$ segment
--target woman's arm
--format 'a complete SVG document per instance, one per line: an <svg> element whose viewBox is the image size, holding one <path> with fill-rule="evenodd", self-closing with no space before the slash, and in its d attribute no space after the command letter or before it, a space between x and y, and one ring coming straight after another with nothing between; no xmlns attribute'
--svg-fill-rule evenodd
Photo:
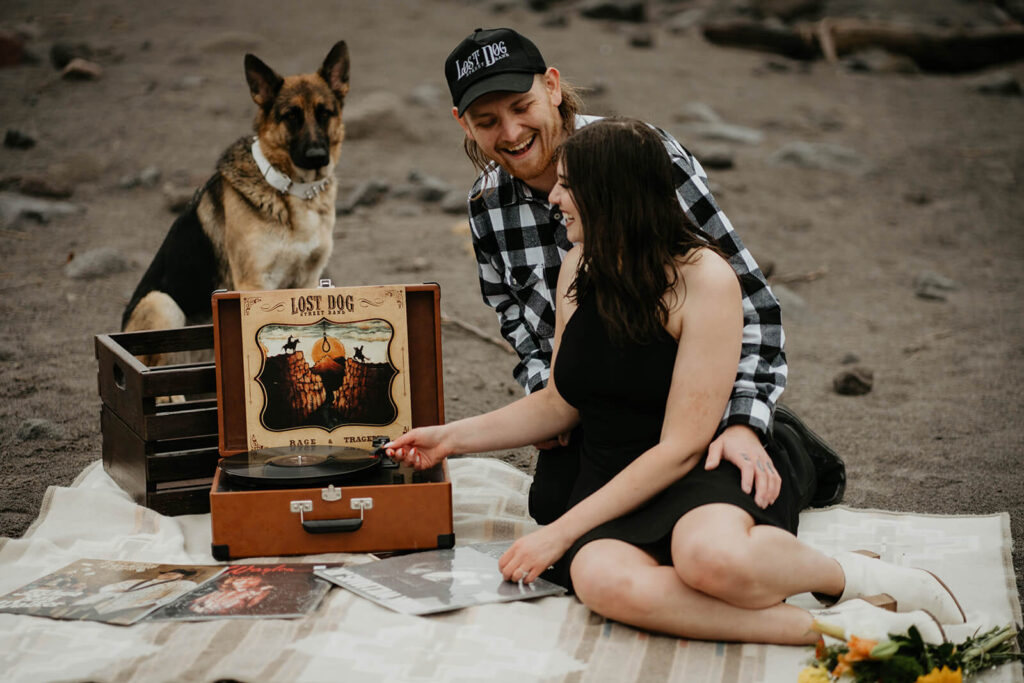
<svg viewBox="0 0 1024 683"><path fill-rule="evenodd" d="M575 540L594 527L632 511L682 477L697 464L713 437L730 395L740 353L743 320L740 286L729 264L711 251L702 250L695 261L680 267L686 285L679 284L666 327L679 341L660 442L641 455L600 489L579 503L550 525L516 542L498 563L507 579L531 581L562 555Z"/></svg>
<svg viewBox="0 0 1024 683"><path fill-rule="evenodd" d="M556 322L550 378L545 387L497 410L444 425L414 429L384 446L389 456L420 469L432 467L449 455L490 451L517 447L535 443L568 431L579 422L578 412L563 399L554 386L554 364L565 323L575 310L575 305L565 297L575 273L579 258L579 247L574 247L564 258L560 271L557 289Z"/></svg>

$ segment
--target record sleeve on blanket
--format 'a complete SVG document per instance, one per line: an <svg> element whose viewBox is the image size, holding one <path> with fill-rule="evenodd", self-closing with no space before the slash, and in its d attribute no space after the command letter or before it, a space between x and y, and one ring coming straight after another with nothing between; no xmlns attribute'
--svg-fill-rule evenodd
<svg viewBox="0 0 1024 683"><path fill-rule="evenodd" d="M296 618L304 616L315 610L331 587L330 583L314 575L314 571L341 565L305 563L276 563L272 564L246 564L230 565L217 577L150 614L146 621L194 621L233 618Z"/></svg>
<svg viewBox="0 0 1024 683"><path fill-rule="evenodd" d="M529 599L565 593L563 587L540 578L529 584L508 582L502 577L497 561L511 542L495 542L391 557L363 565L320 569L316 574L382 606L404 614L423 615L449 611L482 604Z"/></svg>
<svg viewBox="0 0 1024 683"><path fill-rule="evenodd" d="M112 560L81 559L24 586L0 598L0 612L31 615L66 620L84 620L131 626L158 608L202 586L219 575L225 567L204 565L174 565Z"/></svg>

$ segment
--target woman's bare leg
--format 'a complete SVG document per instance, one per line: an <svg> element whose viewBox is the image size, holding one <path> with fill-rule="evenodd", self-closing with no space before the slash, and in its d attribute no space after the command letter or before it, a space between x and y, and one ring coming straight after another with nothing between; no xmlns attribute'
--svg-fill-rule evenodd
<svg viewBox="0 0 1024 683"><path fill-rule="evenodd" d="M772 606L757 610L738 607L694 589L685 584L673 566L659 566L651 556L634 546L618 540L604 539L589 543L578 552L570 567L577 597L592 610L608 618L649 630L695 639L792 644L812 644L819 635L811 629L813 619L808 611L778 601Z"/></svg>
<svg viewBox="0 0 1024 683"><path fill-rule="evenodd" d="M726 504L710 504L695 509L680 518L674 529L672 539L673 565L684 584L736 606L755 609L773 606L792 595L810 591L839 596L843 592L845 578L841 567L836 561L804 543L787 531L768 525L757 525L749 514L738 507Z"/></svg>

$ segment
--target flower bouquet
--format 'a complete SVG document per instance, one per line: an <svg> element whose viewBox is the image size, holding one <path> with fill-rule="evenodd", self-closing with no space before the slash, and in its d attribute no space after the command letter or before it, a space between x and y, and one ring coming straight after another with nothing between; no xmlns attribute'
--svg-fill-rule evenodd
<svg viewBox="0 0 1024 683"><path fill-rule="evenodd" d="M1009 626L995 628L957 643L946 642L939 645L925 643L916 627L911 627L906 635L892 635L880 641L852 636L844 642L844 630L816 620L814 627L816 631L840 640L838 644L826 645L823 636L817 643L813 661L799 673L798 683L827 683L850 680L854 683L961 683L977 672L1012 661L1024 659L1024 655L1016 651L1016 630Z"/></svg>

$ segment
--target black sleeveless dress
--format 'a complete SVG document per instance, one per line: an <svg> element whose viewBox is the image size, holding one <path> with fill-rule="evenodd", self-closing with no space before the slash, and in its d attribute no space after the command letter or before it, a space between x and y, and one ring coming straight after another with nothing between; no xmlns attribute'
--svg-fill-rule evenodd
<svg viewBox="0 0 1024 683"><path fill-rule="evenodd" d="M570 507L600 488L625 467L659 441L679 343L665 330L657 340L646 344L631 342L620 348L614 346L597 311L596 296L585 294L565 327L554 367L555 384L562 397L579 411L583 429L580 471L569 501ZM703 458L689 473L633 512L598 526L580 538L546 577L570 588L568 568L577 551L589 541L606 538L620 539L642 548L663 564L671 564L670 547L672 529L681 516L697 507L712 503L730 503L747 511L757 523L773 525L795 533L799 512L792 469L783 452L773 461L783 480L780 495L768 509L759 509L751 495L740 490L740 470L725 460L715 470L705 471Z"/></svg>

